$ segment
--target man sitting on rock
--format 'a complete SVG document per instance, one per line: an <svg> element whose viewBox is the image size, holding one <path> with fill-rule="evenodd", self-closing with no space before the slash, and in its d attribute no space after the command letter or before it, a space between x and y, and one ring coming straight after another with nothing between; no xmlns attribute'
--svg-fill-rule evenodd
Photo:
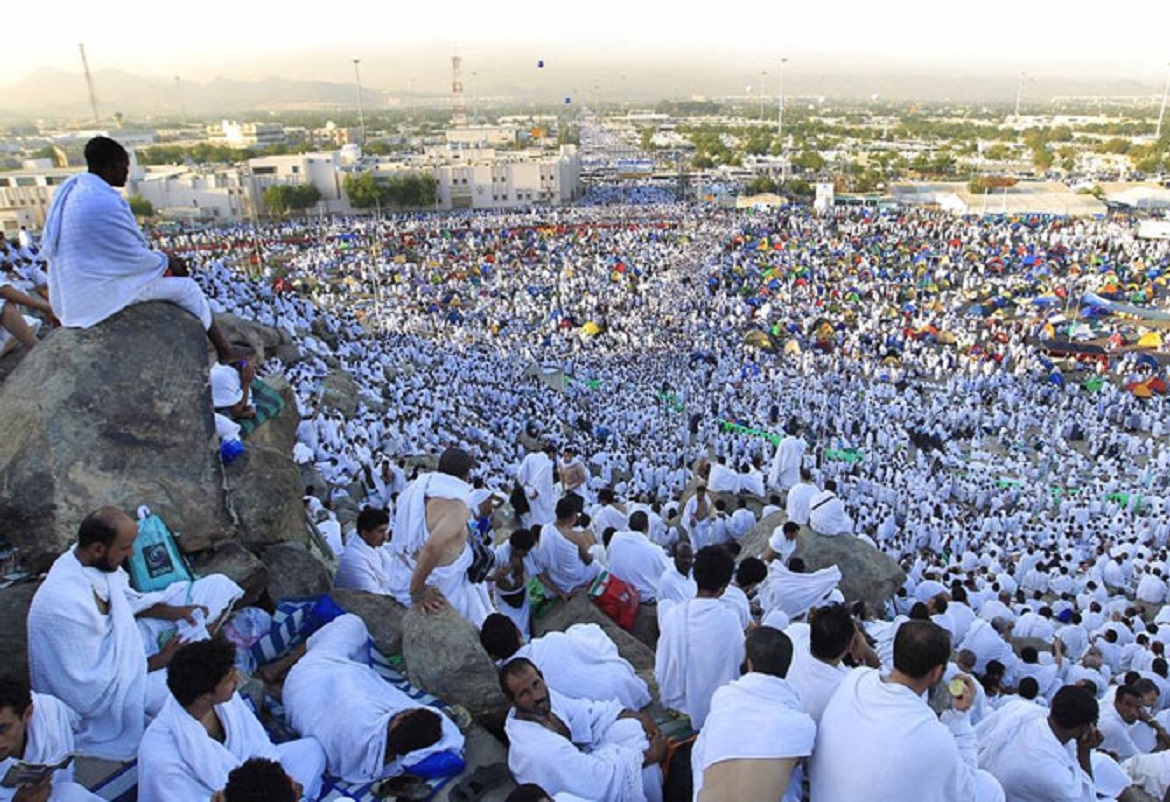
<svg viewBox="0 0 1170 802"><path fill-rule="evenodd" d="M86 517L80 527L77 545L57 558L33 599L28 613L29 657L33 689L59 697L82 717L76 744L90 756L127 761L135 756L148 716L156 714L168 697L162 670L183 642L208 638L244 591L224 575L207 576L192 583L178 582L161 591L145 593L134 592L122 567L133 551L138 528L134 520L116 507L104 507Z"/></svg>
<svg viewBox="0 0 1170 802"><path fill-rule="evenodd" d="M366 507L359 514L356 521L357 533L351 536L340 556L338 568L334 578L334 588L358 590L374 594L398 596L408 592L409 574L402 563L385 548L389 527L389 516L385 511ZM403 567L396 571L396 565Z"/></svg>
<svg viewBox="0 0 1170 802"><path fill-rule="evenodd" d="M287 660L292 663L283 686L282 699L292 725L304 736L315 738L325 750L329 773L351 783L367 783L402 773L438 753L462 754L465 739L454 722L433 708L419 705L416 701L384 680L369 664L369 632L359 617L348 614L338 617L310 637L306 644Z"/></svg>
<svg viewBox="0 0 1170 802"><path fill-rule="evenodd" d="M15 341L21 343L27 350L34 347L38 344L37 333L40 327L40 322L33 318L27 318L17 309L17 304L41 311L52 318L53 312L49 304L41 298L27 294L11 284L0 274L0 354L6 352L11 342Z"/></svg>
<svg viewBox="0 0 1170 802"><path fill-rule="evenodd" d="M118 313L128 305L150 301L164 301L176 304L199 319L223 363L242 359L248 353L232 346L214 320L208 300L181 260L150 249L119 189L125 186L129 173L130 155L117 141L100 135L89 140L84 149L88 172L70 177L57 188L46 219L41 252L50 261L49 278L50 300L54 311L65 327L89 328Z"/></svg>
<svg viewBox="0 0 1170 802"><path fill-rule="evenodd" d="M204 802L227 785L230 773L248 759L260 757L279 761L303 789L306 799L317 799L325 766L325 754L317 742L310 737L274 745L254 713L237 693L239 680L235 667L236 649L225 640L220 638L183 645L175 654L167 670L167 684L171 694L159 714L145 731L139 750L139 799L143 802Z"/></svg>
<svg viewBox="0 0 1170 802"><path fill-rule="evenodd" d="M566 497L558 500L555 508L556 522L542 526L539 537L538 559L544 570L541 576L542 583L551 584L547 589L565 599L575 591L589 585L598 574L600 569L590 550L595 543L589 533L575 526L580 516L574 498Z"/></svg>
<svg viewBox="0 0 1170 802"><path fill-rule="evenodd" d="M441 454L436 472L421 475L409 485L400 497L396 512L394 532L389 548L395 558L412 566L408 599L397 599L408 606L420 605L424 613L437 612L447 602L477 629L489 614L494 611L486 585L469 581L466 573L475 558L469 542L472 486L468 484L472 463L470 455L461 448L451 447Z"/></svg>
<svg viewBox="0 0 1170 802"><path fill-rule="evenodd" d="M507 616L497 613L486 618L480 634L481 645L495 661L504 662L516 657L524 657L533 661L546 677L551 688L567 696L584 699L615 699L628 709L638 710L649 704L651 699L647 685L635 672L632 666L619 654L616 645L597 624L576 624L564 632L550 632L523 645L517 627Z"/></svg>
<svg viewBox="0 0 1170 802"><path fill-rule="evenodd" d="M553 794L569 793L581 798L611 802L659 802L662 798L662 773L659 764L665 755L666 741L648 715L621 708L620 702L571 699L548 688L539 669L528 659L517 656L500 669L500 686L513 706L504 726L510 743L508 766L518 783L535 783Z"/></svg>
<svg viewBox="0 0 1170 802"><path fill-rule="evenodd" d="M809 524L813 531L824 536L848 535L853 533L854 523L845 510L844 503L837 494L837 483L833 480L826 480L824 484L824 490L812 498L809 508Z"/></svg>
<svg viewBox="0 0 1170 802"><path fill-rule="evenodd" d="M0 777L4 776L17 762L54 766L75 751L74 730L79 722L77 714L56 698L42 694L30 694L28 684L22 679L0 678ZM0 802L18 802L48 800L52 802L98 802L102 799L72 781L73 770L71 765L53 773L39 784L14 788L0 788Z"/></svg>

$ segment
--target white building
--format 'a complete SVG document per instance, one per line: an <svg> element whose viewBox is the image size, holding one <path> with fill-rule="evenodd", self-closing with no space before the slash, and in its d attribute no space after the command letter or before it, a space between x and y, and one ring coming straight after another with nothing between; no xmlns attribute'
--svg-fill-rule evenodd
<svg viewBox="0 0 1170 802"><path fill-rule="evenodd" d="M235 147L282 144L286 142L284 125L277 123L240 123L235 121L223 120L220 124L207 126L207 134L210 143Z"/></svg>

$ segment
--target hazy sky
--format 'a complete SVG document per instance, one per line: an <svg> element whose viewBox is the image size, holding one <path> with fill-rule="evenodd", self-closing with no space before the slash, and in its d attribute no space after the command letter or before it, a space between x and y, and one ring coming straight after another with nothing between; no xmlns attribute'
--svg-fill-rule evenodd
<svg viewBox="0 0 1170 802"><path fill-rule="evenodd" d="M300 11L301 3L246 0L203 0L192 4L153 0L123 0L115 5L59 0L29 13L41 22L20 26L23 35L8 35L0 52L0 84L10 83L43 66L79 72L78 41L86 44L92 69L120 68L140 73L203 80L214 77L261 78L271 74L336 81L352 79L352 57L362 58L363 78L379 89L405 88L411 79L384 68L396 53L432 50L435 66L418 65L419 84L449 79L448 55L459 50L486 78L495 59L530 59L534 65L533 81L554 81L557 64L598 56L619 69L655 58L733 59L748 72L777 71L776 60L785 54L792 77L803 67L821 69L846 58L890 66L936 64L953 70L988 69L1056 74L1094 74L1160 84L1166 73L1170 44L1165 35L1170 14L1163 0L1140 0L1135 5L1093 7L1022 0L988 0L959 4L906 0L807 0L784 3L774 0L663 2L659 0L588 0L570 5L513 0L361 0L312 4L313 11ZM535 60L545 59L547 73L535 73Z"/></svg>

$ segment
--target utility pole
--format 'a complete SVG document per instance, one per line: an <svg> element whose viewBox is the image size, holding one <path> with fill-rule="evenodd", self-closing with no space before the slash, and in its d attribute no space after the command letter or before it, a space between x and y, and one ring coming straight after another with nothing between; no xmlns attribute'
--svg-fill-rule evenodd
<svg viewBox="0 0 1170 802"><path fill-rule="evenodd" d="M1017 91L1017 95L1015 105L1014 117L1018 120L1020 113L1020 109L1022 96L1022 92L1026 73L1022 72L1020 74Z"/></svg>
<svg viewBox="0 0 1170 802"><path fill-rule="evenodd" d="M99 118L93 81L86 54L85 46L82 42L79 46L83 68L88 90L88 94L95 125L100 127L101 123Z"/></svg>
<svg viewBox="0 0 1170 802"><path fill-rule="evenodd" d="M182 91L181 80L180 76L175 76L175 82L181 114L182 122L185 127L188 122Z"/></svg>
<svg viewBox="0 0 1170 802"><path fill-rule="evenodd" d="M787 163L783 162L785 149L783 137L784 106L785 104L785 89L784 80L785 66L788 60L786 56L780 59L779 84L778 123L778 132L777 137L779 141L780 153L782 161L782 179L787 180Z"/></svg>
<svg viewBox="0 0 1170 802"><path fill-rule="evenodd" d="M353 61L356 83L357 99L359 115L360 135L360 144L364 147L366 136L366 132L364 120L364 113L359 65L361 60L355 58Z"/></svg>
<svg viewBox="0 0 1170 802"><path fill-rule="evenodd" d="M1168 64L1167 76L1161 101L1155 137L1156 139L1160 140L1162 131L1163 119L1165 114L1167 103L1167 96L1170 91L1170 64Z"/></svg>

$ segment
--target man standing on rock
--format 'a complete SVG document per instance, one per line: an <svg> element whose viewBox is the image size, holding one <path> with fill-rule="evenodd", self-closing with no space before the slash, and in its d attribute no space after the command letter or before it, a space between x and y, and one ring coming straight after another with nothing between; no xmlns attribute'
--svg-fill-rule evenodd
<svg viewBox="0 0 1170 802"><path fill-rule="evenodd" d="M209 302L198 284L188 276L185 264L179 258L151 250L137 225L128 204L118 190L125 186L129 172L129 154L118 142L105 136L93 137L84 148L88 171L68 178L56 191L46 219L41 252L50 261L49 288L52 309L65 327L90 328L133 304L154 301L172 302L199 319L223 363L247 357L247 353L233 347L213 319Z"/></svg>
<svg viewBox="0 0 1170 802"><path fill-rule="evenodd" d="M134 520L116 507L105 507L87 516L80 526L77 546L59 556L31 602L27 622L31 674L33 690L58 697L82 717L76 740L77 747L90 756L127 761L135 756L149 715L156 714L168 697L163 669L183 642L205 639L244 591L223 575L211 575L193 583L179 582L155 593L138 593L131 588L123 564L133 551L138 529Z"/></svg>
<svg viewBox="0 0 1170 802"><path fill-rule="evenodd" d="M468 483L472 462L470 455L462 449L453 447L442 452L436 472L421 475L406 488L399 500L396 512L394 533L388 547L397 559L404 559L414 566L408 590L410 606L420 606L424 613L437 612L447 602L477 629L494 610L486 586L469 580L466 572L475 558L469 540L470 501L473 489Z"/></svg>
<svg viewBox="0 0 1170 802"><path fill-rule="evenodd" d="M517 481L523 488L529 502L530 508L526 522L529 527L543 526L555 522L555 506L557 500L555 496L554 459L556 452L555 446L550 442L545 442L541 451L528 454L522 462L517 474Z"/></svg>

